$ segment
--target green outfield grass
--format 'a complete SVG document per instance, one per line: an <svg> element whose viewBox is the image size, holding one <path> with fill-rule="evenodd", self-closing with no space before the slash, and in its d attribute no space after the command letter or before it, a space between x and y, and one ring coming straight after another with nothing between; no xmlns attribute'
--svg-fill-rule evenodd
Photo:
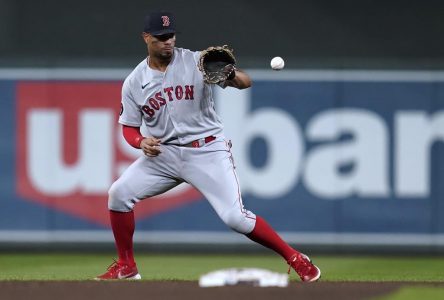
<svg viewBox="0 0 444 300"><path fill-rule="evenodd" d="M322 269L322 281L410 281L414 282L431 281L444 281L444 257L402 257L324 256L312 256L313 261ZM22 254L12 254L0 253L0 280L88 280L105 271L106 267L112 262L113 254L34 254L30 253ZM217 269L239 267L252 267L263 268L283 273L287 272L287 265L281 258L275 255L173 255L139 254L137 258L139 270L144 280L197 280L200 275ZM293 272L292 279L296 281L297 277Z"/></svg>
<svg viewBox="0 0 444 300"><path fill-rule="evenodd" d="M416 300L420 299L425 300L432 300L443 299L444 293L444 288L440 287L432 287L414 286L416 287L406 286L408 287L403 287L396 291L387 295L373 299L374 300Z"/></svg>

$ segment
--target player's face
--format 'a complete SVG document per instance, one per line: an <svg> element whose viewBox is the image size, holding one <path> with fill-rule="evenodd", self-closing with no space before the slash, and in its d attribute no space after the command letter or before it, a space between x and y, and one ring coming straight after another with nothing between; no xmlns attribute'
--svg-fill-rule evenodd
<svg viewBox="0 0 444 300"><path fill-rule="evenodd" d="M150 34L145 34L144 39L148 47L150 55L155 56L162 59L168 59L172 57L175 45L176 37L174 33L169 33L171 34L167 34L154 36Z"/></svg>

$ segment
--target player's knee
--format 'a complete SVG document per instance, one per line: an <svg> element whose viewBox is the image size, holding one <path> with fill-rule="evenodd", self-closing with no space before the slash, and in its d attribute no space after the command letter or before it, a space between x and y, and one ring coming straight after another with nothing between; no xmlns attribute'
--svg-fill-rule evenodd
<svg viewBox="0 0 444 300"><path fill-rule="evenodd" d="M248 215L249 212L243 212L237 209L233 210L231 210L224 213L221 217L225 224L235 231L244 234L250 233L253 230L255 222L254 218L250 218Z"/></svg>
<svg viewBox="0 0 444 300"><path fill-rule="evenodd" d="M113 183L108 192L108 209L114 211L127 212L133 210L134 206L136 202L131 198L130 194L125 186L117 181Z"/></svg>

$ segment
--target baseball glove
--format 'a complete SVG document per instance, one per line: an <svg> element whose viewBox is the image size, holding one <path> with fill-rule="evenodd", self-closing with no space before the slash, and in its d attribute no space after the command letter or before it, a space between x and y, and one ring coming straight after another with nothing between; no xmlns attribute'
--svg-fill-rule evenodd
<svg viewBox="0 0 444 300"><path fill-rule="evenodd" d="M228 79L233 79L235 74L235 70L236 60L232 50L226 45L220 46L210 47L202 51L200 55L198 66L199 70L203 73L203 78L206 83L215 84L222 82Z"/></svg>

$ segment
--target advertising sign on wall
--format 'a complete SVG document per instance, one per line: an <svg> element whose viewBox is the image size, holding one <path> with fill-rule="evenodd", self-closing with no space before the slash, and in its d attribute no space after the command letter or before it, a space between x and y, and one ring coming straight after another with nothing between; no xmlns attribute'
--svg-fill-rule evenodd
<svg viewBox="0 0 444 300"><path fill-rule="evenodd" d="M444 93L443 76L440 72L338 71L273 72L251 71L254 87L244 90L215 88L216 108L224 123L226 137L232 140L236 169L240 178L244 202L247 208L267 219L277 229L290 237L294 234L347 236L352 234L438 236L444 233L444 206L442 202L444 191L441 182L444 177L443 143L444 137ZM122 69L113 80L95 69L93 78L79 79L67 70L65 75L32 78L33 72L0 81L0 98L3 108L0 114L3 124L0 130L1 200L5 209L0 211L0 232L9 233L16 231L108 231L107 192L110 184L142 153L126 144L117 121L120 108L120 93L122 81L126 73ZM138 204L135 211L140 232L209 233L217 242L217 234L229 231L199 192L189 185L182 185L176 189Z"/></svg>

